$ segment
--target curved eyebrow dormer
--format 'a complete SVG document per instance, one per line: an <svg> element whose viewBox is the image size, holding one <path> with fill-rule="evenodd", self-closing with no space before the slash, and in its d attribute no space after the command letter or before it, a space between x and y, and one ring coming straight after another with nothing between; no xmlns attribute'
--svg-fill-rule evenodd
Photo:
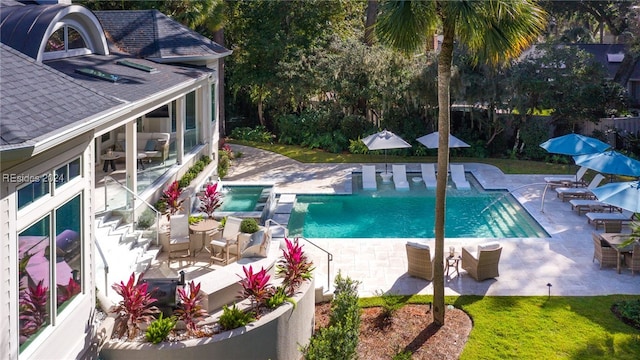
<svg viewBox="0 0 640 360"><path fill-rule="evenodd" d="M103 29L99 21L91 11L81 6L56 4L47 6L16 6L4 7L0 20L0 35L3 43L33 58L38 62L51 59L91 54L109 55L109 51Z"/></svg>

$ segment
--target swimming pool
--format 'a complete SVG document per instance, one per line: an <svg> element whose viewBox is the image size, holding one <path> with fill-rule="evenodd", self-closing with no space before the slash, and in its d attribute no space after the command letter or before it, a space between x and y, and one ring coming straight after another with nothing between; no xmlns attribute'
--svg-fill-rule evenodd
<svg viewBox="0 0 640 360"><path fill-rule="evenodd" d="M435 191L426 189L422 190L417 187L408 192L400 192L390 188L379 187L375 192L360 191L350 195L298 195L288 225L289 233L293 236L302 236L308 238L434 238L434 226ZM550 237L546 232L519 203L513 196L504 191L460 190L453 189L448 192L446 204L445 238L499 238Z"/></svg>
<svg viewBox="0 0 640 360"><path fill-rule="evenodd" d="M250 217L255 218L263 223L265 219L269 217L273 211L275 195L273 191L273 185L269 184L256 184L224 183L222 189L222 206L215 211L214 216L219 217L232 216L244 218ZM193 197L193 200L191 213L195 215L200 213L200 202L197 197Z"/></svg>

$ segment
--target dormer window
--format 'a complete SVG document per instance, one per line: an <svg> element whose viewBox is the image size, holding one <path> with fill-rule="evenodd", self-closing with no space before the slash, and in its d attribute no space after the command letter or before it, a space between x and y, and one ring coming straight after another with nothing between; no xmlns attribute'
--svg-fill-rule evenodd
<svg viewBox="0 0 640 360"><path fill-rule="evenodd" d="M90 54L92 53L87 44L81 32L72 26L68 25L63 25L52 34L47 41L42 59L46 60Z"/></svg>

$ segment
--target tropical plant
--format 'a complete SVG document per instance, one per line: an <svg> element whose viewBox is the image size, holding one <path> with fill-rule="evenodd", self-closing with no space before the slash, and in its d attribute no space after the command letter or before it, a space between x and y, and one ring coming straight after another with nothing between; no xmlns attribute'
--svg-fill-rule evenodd
<svg viewBox="0 0 640 360"><path fill-rule="evenodd" d="M135 277L135 273L132 273L127 283L121 282L112 285L112 288L123 298L111 312L117 314L119 320L119 333L123 334L126 329L129 339L133 339L138 333L140 323L148 323L154 319L154 315L160 312L158 307L150 305L156 301L147 291L148 285L147 283L136 284Z"/></svg>
<svg viewBox="0 0 640 360"><path fill-rule="evenodd" d="M214 184L207 184L202 194L198 196L200 203L200 210L205 213L206 213L209 218L213 218L213 214L215 210L219 208L222 204L222 195L220 191L218 191L218 184L217 182Z"/></svg>
<svg viewBox="0 0 640 360"><path fill-rule="evenodd" d="M26 291L23 292L20 298L20 313L19 317L21 325L20 326L20 336L26 338L36 333L47 320L48 316L47 306L48 294L48 287L43 285L44 280L40 280L35 287L29 286Z"/></svg>
<svg viewBox="0 0 640 360"><path fill-rule="evenodd" d="M180 307L175 312L178 319L184 321L189 334L195 334L197 329L197 323L203 319L208 315L207 311L202 307L203 296L200 292L201 283L195 284L192 280L189 284L189 290L185 291L182 287L177 289L180 300Z"/></svg>
<svg viewBox="0 0 640 360"><path fill-rule="evenodd" d="M285 237L286 249L282 250L283 254L283 258L278 262L277 269L278 274L283 277L283 285L287 287L287 292L291 296L304 280L311 279L313 269L314 269L312 261L310 261L302 249L302 247L299 243L298 238L295 238L293 242Z"/></svg>
<svg viewBox="0 0 640 360"><path fill-rule="evenodd" d="M237 308L236 303L230 308L226 305L223 306L223 312L218 321L220 327L224 330L229 330L244 326L251 322L256 320L253 312L245 312Z"/></svg>
<svg viewBox="0 0 640 360"><path fill-rule="evenodd" d="M380 5L381 10L376 27L377 34L383 42L408 54L424 46L431 38L439 22L442 30L442 41L438 58L438 130L440 135L437 160L439 173L447 173L449 161L450 107L450 89L454 43L457 33L460 44L467 46L472 54L475 62L485 62L491 64L499 64L517 56L543 33L546 13L533 0L493 0L491 1L386 1ZM433 320L436 325L443 325L445 312L444 299L444 272L443 268L444 248L444 231L446 188L446 177L438 177L436 191L435 216L434 302Z"/></svg>
<svg viewBox="0 0 640 360"><path fill-rule="evenodd" d="M57 293L57 304L60 305L70 299L77 294L80 293L81 289L80 285L72 278L70 278L68 284L65 286L59 285Z"/></svg>
<svg viewBox="0 0 640 360"><path fill-rule="evenodd" d="M145 337L150 343L157 344L165 340L174 328L175 328L176 322L175 318L171 317L167 318L163 318L163 314L160 312L159 318L151 322L147 329L145 333Z"/></svg>
<svg viewBox="0 0 640 360"><path fill-rule="evenodd" d="M287 295L287 292L284 286L278 286L270 297L266 300L266 307L270 309L274 309L278 307L284 303L284 302L288 302L292 304L295 309L296 303L292 298Z"/></svg>
<svg viewBox="0 0 640 360"><path fill-rule="evenodd" d="M173 181L166 190L163 191L163 197L166 202L167 208L167 219L169 220L171 216L182 210L182 204L184 200L180 198L182 194L182 189L180 186L178 181Z"/></svg>
<svg viewBox="0 0 640 360"><path fill-rule="evenodd" d="M249 267L243 266L243 270L245 277L239 282L243 289L241 293L241 299L250 299L252 306L257 316L259 316L259 308L265 306L268 299L272 296L275 291L273 285L269 283L270 277L264 268L254 274L251 264Z"/></svg>
<svg viewBox="0 0 640 360"><path fill-rule="evenodd" d="M259 226L257 222L254 218L246 218L241 221L240 227L240 231L244 233L247 233L252 234L258 231L259 230Z"/></svg>

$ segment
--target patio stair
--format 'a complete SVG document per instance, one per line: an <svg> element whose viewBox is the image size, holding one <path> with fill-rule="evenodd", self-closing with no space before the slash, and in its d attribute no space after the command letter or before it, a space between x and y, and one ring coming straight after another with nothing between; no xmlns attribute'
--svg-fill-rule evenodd
<svg viewBox="0 0 640 360"><path fill-rule="evenodd" d="M105 292L106 285L107 297L118 302L120 298L111 287L112 284L127 281L132 272L138 276L146 270L159 253L160 248L152 243L156 240L145 231L133 229L133 224L124 222L121 216L108 212L96 216L96 239L109 267L107 277L107 285L105 281L105 266L100 255L96 253L97 262L96 269L96 285L99 291Z"/></svg>

